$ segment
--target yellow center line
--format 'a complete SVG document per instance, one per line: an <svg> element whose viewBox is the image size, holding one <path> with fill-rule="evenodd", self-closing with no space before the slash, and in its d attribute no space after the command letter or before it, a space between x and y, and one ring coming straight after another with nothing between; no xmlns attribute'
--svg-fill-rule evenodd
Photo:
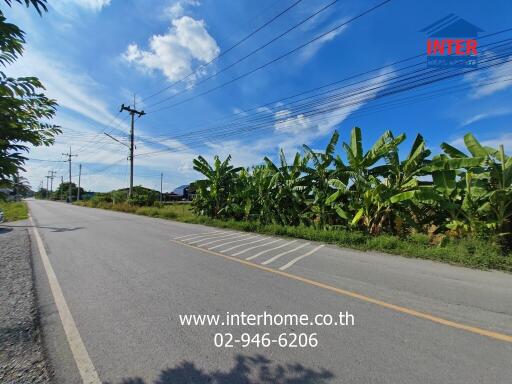
<svg viewBox="0 0 512 384"><path fill-rule="evenodd" d="M469 332L494 339L507 342L512 343L512 335L504 334L452 321L427 313L390 303L351 291L339 288L323 283L283 271L277 270L242 259L192 245L170 239L171 242L185 246L208 253L258 269L285 277L297 281L333 292L342 295L370 303L393 310L397 312L403 313L439 324Z"/></svg>

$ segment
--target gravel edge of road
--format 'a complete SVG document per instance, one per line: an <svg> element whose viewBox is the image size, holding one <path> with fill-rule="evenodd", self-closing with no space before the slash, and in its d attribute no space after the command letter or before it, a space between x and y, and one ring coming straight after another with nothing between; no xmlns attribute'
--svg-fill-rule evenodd
<svg viewBox="0 0 512 384"><path fill-rule="evenodd" d="M31 236L27 227L16 227L0 226L0 284L0 382L8 384L29 383L41 384L52 383L52 372L44 342L44 336L42 330L37 291L35 287L33 257ZM16 222L16 225L26 225L27 221Z"/></svg>

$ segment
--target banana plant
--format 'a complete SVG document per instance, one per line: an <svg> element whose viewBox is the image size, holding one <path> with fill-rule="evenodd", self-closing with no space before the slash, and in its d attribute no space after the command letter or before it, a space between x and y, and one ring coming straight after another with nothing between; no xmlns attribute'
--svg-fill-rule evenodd
<svg viewBox="0 0 512 384"><path fill-rule="evenodd" d="M264 158L265 164L273 173L269 186L275 210L274 218L276 222L286 225L296 225L302 222L302 215L306 208L305 193L306 188L302 175L306 160L298 153L295 154L292 165L288 165L284 151L280 150L280 167L276 166L269 157Z"/></svg>
<svg viewBox="0 0 512 384"><path fill-rule="evenodd" d="M354 127L351 132L351 138L350 143L342 143L348 162L347 166L338 159L337 166L341 168L339 172L347 175L347 180L336 178L330 180L330 184L337 189L328 199L328 204L337 201L342 195L346 195L344 207L339 204L335 207L337 213L351 227L359 226L371 233L379 232L382 219L382 213L386 206L386 200L383 194L385 187L380 176L387 168L380 166L370 168L383 159L389 160L395 157L392 153L405 138L403 134L395 138L390 131L386 131L374 144L371 149L364 153L363 149L361 131L359 127Z"/></svg>
<svg viewBox="0 0 512 384"><path fill-rule="evenodd" d="M193 168L205 176L205 180L199 180L195 182L197 197L193 203L193 208L198 212L213 217L220 216L227 206L229 193L232 191L237 174L242 168L240 167L236 168L229 164L231 159L231 154L222 162L218 156L214 156L213 167L201 156L193 160Z"/></svg>
<svg viewBox="0 0 512 384"><path fill-rule="evenodd" d="M335 130L323 153L314 151L308 145L303 145L306 156L306 163L304 169L305 175L304 179L304 184L308 186L308 195L311 199L309 209L315 216L312 222L318 222L321 228L328 224L332 224L334 220L333 212L327 198L334 192L333 188L329 185L329 180L335 177L336 169L332 167L335 161L334 154L339 137L339 133Z"/></svg>

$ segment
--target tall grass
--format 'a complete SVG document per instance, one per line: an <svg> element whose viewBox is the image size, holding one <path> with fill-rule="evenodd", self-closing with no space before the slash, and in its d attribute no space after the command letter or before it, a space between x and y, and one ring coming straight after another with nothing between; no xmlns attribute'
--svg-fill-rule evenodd
<svg viewBox="0 0 512 384"><path fill-rule="evenodd" d="M4 217L5 221L12 221L23 220L28 218L28 208L26 202L6 202L0 201L0 208L4 213Z"/></svg>
<svg viewBox="0 0 512 384"><path fill-rule="evenodd" d="M266 225L257 222L213 219L203 216L193 215L189 205L184 204L168 205L161 207L139 207L126 204L114 204L110 203L94 204L87 202L80 202L81 205L113 210L166 219L170 219L193 224L201 224L221 228L293 238L297 238L327 243L363 251L369 250L401 255L407 257L427 259L482 269L497 269L512 272L512 255L502 255L500 248L496 244L476 239L448 239L441 244L432 244L428 236L423 234L415 234L405 237L388 235L372 236L361 232L338 229L319 229L308 226L286 226L274 224Z"/></svg>

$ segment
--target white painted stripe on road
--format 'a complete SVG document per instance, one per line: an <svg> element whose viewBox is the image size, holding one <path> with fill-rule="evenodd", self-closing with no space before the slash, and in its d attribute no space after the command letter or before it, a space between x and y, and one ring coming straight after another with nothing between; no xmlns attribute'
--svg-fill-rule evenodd
<svg viewBox="0 0 512 384"><path fill-rule="evenodd" d="M300 249L310 244L311 243L304 243L293 249L286 251L274 256L271 258L261 263L262 265L266 265L274 261L287 254L291 253Z"/></svg>
<svg viewBox="0 0 512 384"><path fill-rule="evenodd" d="M214 232L209 232L205 234L201 235L197 235L193 237L191 237L184 239L179 240L185 242L200 239L200 241L201 241L207 238L214 238L214 237L229 233L231 233L232 232L221 231L218 231Z"/></svg>
<svg viewBox="0 0 512 384"><path fill-rule="evenodd" d="M199 236L204 235L208 235L220 232L223 232L221 231L212 231L210 232L206 232L191 234L180 236L173 238L176 240L183 239L189 237Z"/></svg>
<svg viewBox="0 0 512 384"><path fill-rule="evenodd" d="M215 249L231 244L236 243L242 241L244 241L258 237L259 236L249 235L248 235L243 238L237 240L229 241L230 242L220 244L210 248L207 248L211 250Z"/></svg>
<svg viewBox="0 0 512 384"><path fill-rule="evenodd" d="M59 283L47 254L42 240L31 216L30 218L39 251L45 269L53 296L66 336L76 364L79 370L83 383L92 384L101 384L101 381L85 347L65 299Z"/></svg>
<svg viewBox="0 0 512 384"><path fill-rule="evenodd" d="M251 247L233 254L233 256L237 256L245 253L249 251L254 249L259 248L275 243L279 241L281 241L281 239L277 239L272 241L271 241L267 243Z"/></svg>
<svg viewBox="0 0 512 384"><path fill-rule="evenodd" d="M200 243L196 245L199 246L204 246L208 245L213 244L227 240L234 239L234 238L245 237L249 235L243 234L236 234L236 232L233 236L233 234L228 237L225 237L221 239L217 239L204 243Z"/></svg>
<svg viewBox="0 0 512 384"><path fill-rule="evenodd" d="M279 268L279 270L285 270L290 267L297 262L306 257L311 255L318 250L323 247L324 247L324 245L320 245L303 255L297 257L286 264Z"/></svg>
<svg viewBox="0 0 512 384"><path fill-rule="evenodd" d="M282 248L286 246L294 243L298 241L296 240L294 240L290 242L287 242L279 246L272 248L264 250L254 255L247 258L245 259L247 260L251 260L255 258L268 252Z"/></svg>
<svg viewBox="0 0 512 384"><path fill-rule="evenodd" d="M223 233L215 235L216 236L211 236L200 238L199 240L195 239L192 241L185 240L185 242L189 243L190 244L195 244L210 240L215 239L223 238L232 236L237 234L237 232L223 232Z"/></svg>
<svg viewBox="0 0 512 384"><path fill-rule="evenodd" d="M234 246L224 250L221 250L222 253L224 253L232 250L235 249L248 245L261 242L269 239L267 238L262 238L260 239L246 243L243 243L239 245Z"/></svg>

